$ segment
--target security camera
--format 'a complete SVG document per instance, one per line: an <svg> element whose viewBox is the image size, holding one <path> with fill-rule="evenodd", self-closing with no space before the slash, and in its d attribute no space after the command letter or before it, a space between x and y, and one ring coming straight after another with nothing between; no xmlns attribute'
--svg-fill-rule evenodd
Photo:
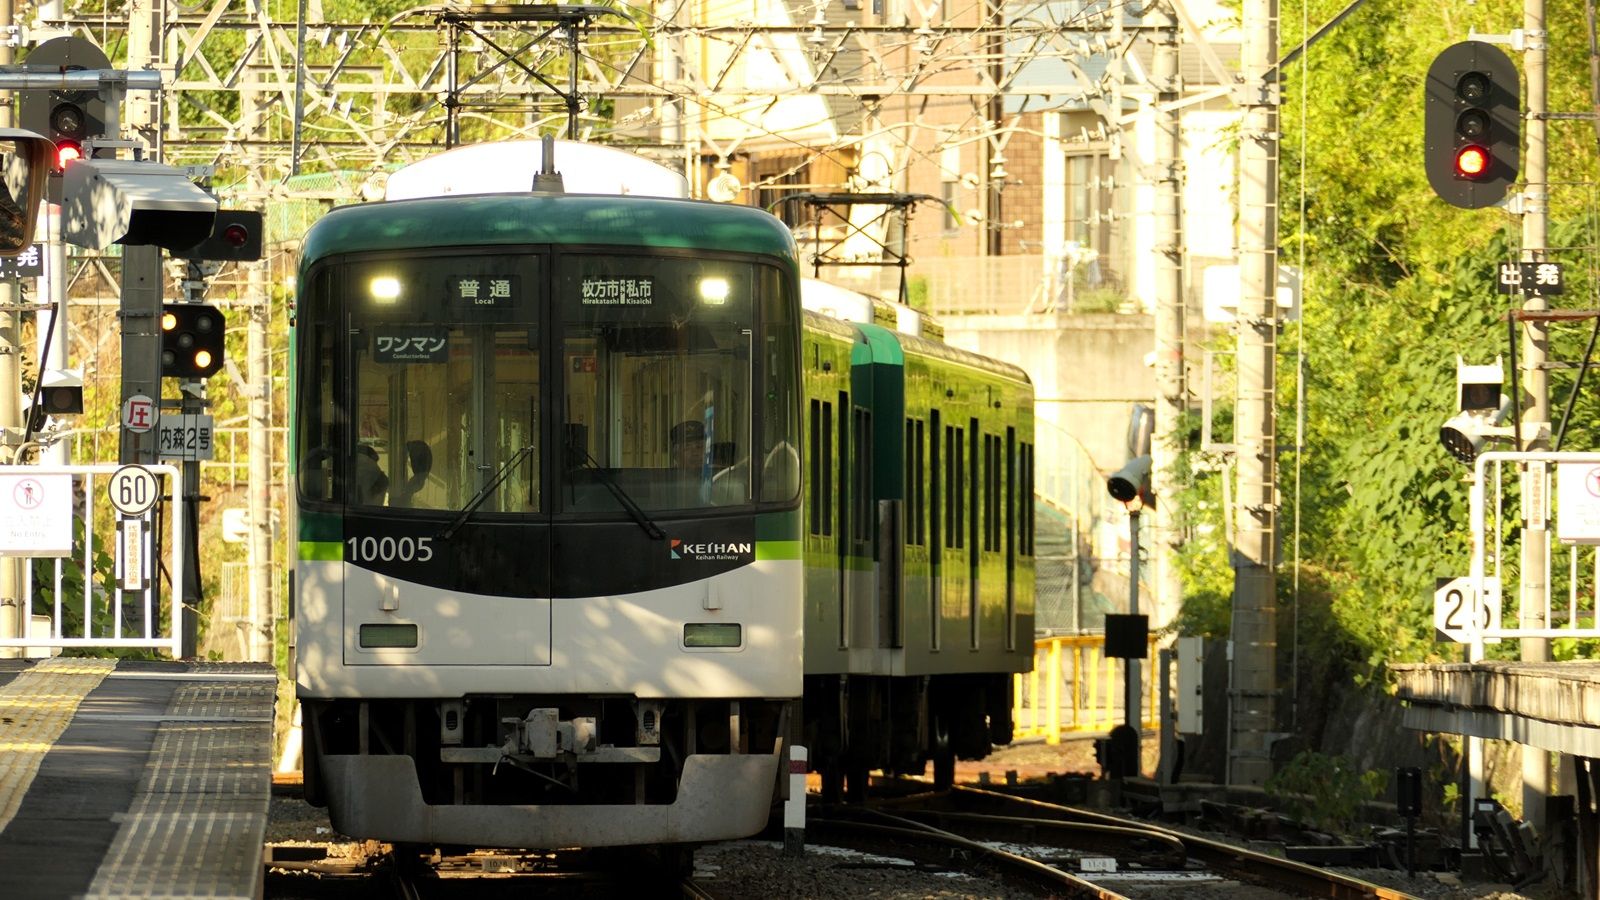
<svg viewBox="0 0 1600 900"><path fill-rule="evenodd" d="M1514 432L1510 426L1501 426L1511 411L1511 397L1505 397L1496 409L1489 411L1478 409L1464 410L1451 417L1440 429L1440 439L1447 451L1463 463L1472 464L1489 438L1510 438Z"/></svg>
<svg viewBox="0 0 1600 900"><path fill-rule="evenodd" d="M1458 355L1457 362L1458 411L1485 414L1495 413L1502 405L1501 390L1504 381L1503 366L1499 358L1492 364L1480 365L1468 365Z"/></svg>
<svg viewBox="0 0 1600 900"><path fill-rule="evenodd" d="M1110 495L1119 502L1127 503L1142 495L1148 499L1150 492L1149 480L1151 468L1151 456L1141 455L1131 460L1108 479L1107 485Z"/></svg>

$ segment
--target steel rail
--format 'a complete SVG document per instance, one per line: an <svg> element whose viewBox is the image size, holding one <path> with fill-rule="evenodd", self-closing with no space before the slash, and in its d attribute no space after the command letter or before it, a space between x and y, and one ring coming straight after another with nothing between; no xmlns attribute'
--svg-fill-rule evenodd
<svg viewBox="0 0 1600 900"><path fill-rule="evenodd" d="M1249 883L1295 892L1299 896L1323 898L1330 900L1413 900L1413 895L1317 867L1257 852L1222 842L1142 823L1132 825L1151 833L1164 834L1181 841L1189 857L1216 871ZM1108 828L1128 828L1131 823L1113 816L980 789L957 786L950 791L950 796L995 804L1002 804L1062 820L1096 824Z"/></svg>
<svg viewBox="0 0 1600 900"><path fill-rule="evenodd" d="M811 816L807 823L808 840L851 847L857 849L909 858L916 862L991 874L1019 887L1054 897L1080 897L1101 900L1128 900L1124 896L1042 863L919 823L899 819L902 824L886 824ZM878 813L888 820L896 818Z"/></svg>

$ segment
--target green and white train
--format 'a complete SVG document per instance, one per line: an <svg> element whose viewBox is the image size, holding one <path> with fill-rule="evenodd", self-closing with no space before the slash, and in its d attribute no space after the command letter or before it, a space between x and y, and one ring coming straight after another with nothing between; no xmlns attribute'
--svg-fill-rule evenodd
<svg viewBox="0 0 1600 900"><path fill-rule="evenodd" d="M558 142L554 157L566 187L528 191L542 162L538 144L518 142L459 148L394 174L387 201L337 209L308 231L303 245L293 338L292 436L298 557L293 581L296 685L306 727L306 792L345 834L400 843L531 847L690 844L756 833L786 789L789 745L808 740L828 785L878 766L902 771L981 752L1008 736L1010 674L1031 664L1031 393L1018 370L878 325L803 312L796 243L780 221L757 209L688 201L683 177L614 149Z"/></svg>

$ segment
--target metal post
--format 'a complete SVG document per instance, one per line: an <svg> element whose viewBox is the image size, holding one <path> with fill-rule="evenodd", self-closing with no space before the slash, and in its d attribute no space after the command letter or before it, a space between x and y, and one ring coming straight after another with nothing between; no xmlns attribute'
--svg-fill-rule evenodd
<svg viewBox="0 0 1600 900"><path fill-rule="evenodd" d="M1273 71L1278 55L1278 0L1245 0L1242 9L1244 36L1240 106L1244 109L1239 195L1241 294L1237 320L1237 380L1236 431L1238 488L1235 503L1236 538L1233 559L1235 582L1232 631L1234 650L1230 686L1229 784L1261 786L1272 773L1271 747L1276 726L1276 635L1275 556L1277 501L1275 436L1276 246L1279 85Z"/></svg>
<svg viewBox="0 0 1600 900"><path fill-rule="evenodd" d="M1524 0L1526 133L1524 213L1522 223L1522 259L1526 262L1543 261L1547 246L1548 200L1547 149L1547 34L1545 28L1545 0ZM1549 534L1541 515L1537 521L1523 521L1519 626L1525 629L1546 628L1545 612L1550 592L1546 577ZM1548 330L1545 322L1527 322L1522 339L1523 379L1527 391L1524 424L1549 422L1549 395L1546 365ZM1550 753L1530 745L1522 745L1523 820L1543 828L1545 802L1550 792ZM1524 637L1519 643L1522 661L1548 661L1549 641ZM1545 479L1548 466L1542 463L1523 468L1523 496L1529 496L1529 479ZM1547 299L1534 293L1525 297L1524 309L1532 311L1548 309ZM1541 437L1527 443L1528 450L1548 450L1548 441Z"/></svg>
<svg viewBox="0 0 1600 900"><path fill-rule="evenodd" d="M248 480L250 603L251 612L249 649L251 661L264 662L272 660L275 611L273 601L271 490L271 444L268 432L268 403L271 387L266 336L270 310L267 298L263 263L253 263L248 267L247 284L248 323L247 344L249 391L249 447L250 475Z"/></svg>
<svg viewBox="0 0 1600 900"><path fill-rule="evenodd" d="M1141 726L1141 665L1138 659L1130 656L1124 660L1125 680L1125 722L1138 736ZM1139 615L1140 512L1137 506L1139 502L1136 497L1129 511L1130 556L1129 567L1129 615Z"/></svg>
<svg viewBox="0 0 1600 900"><path fill-rule="evenodd" d="M1172 649L1164 648L1158 651L1159 691L1159 758L1157 768L1157 781L1161 784L1171 784L1176 781L1177 769L1177 756L1176 713L1172 689L1171 670L1175 654Z"/></svg>
<svg viewBox="0 0 1600 900"><path fill-rule="evenodd" d="M122 398L124 410L133 398L142 396L154 402L160 399L160 373L162 285L161 248L149 245L126 245L123 250L123 265L120 308L122 348ZM158 460L157 436L152 414L150 423L134 422L134 427L148 427L144 432L130 430L128 421L122 423L119 459L122 463L155 464Z"/></svg>
<svg viewBox="0 0 1600 900"><path fill-rule="evenodd" d="M1177 22L1168 3L1156 3L1147 10L1147 23L1157 26L1151 76L1158 93L1151 109L1156 138L1155 167L1159 174L1154 199L1156 267L1154 321L1157 394L1151 448L1152 459L1151 488L1156 497L1177 496L1176 460L1181 450L1181 425L1185 411L1184 292L1184 251L1181 220L1182 183L1180 114L1175 105L1179 95ZM1177 565L1179 534L1175 503L1161 503L1154 509L1154 574L1150 622L1153 628L1161 628L1175 617L1181 605L1182 584Z"/></svg>
<svg viewBox="0 0 1600 900"><path fill-rule="evenodd" d="M182 574L180 634L180 657L187 659L198 657L197 637L200 611L203 605L199 543L199 506L201 498L200 465L198 459L185 459L181 466L183 478L182 533L185 561ZM180 383L181 403L180 412L190 421L188 417L203 414L206 408L204 380L186 380ZM200 302L201 297L191 295L191 302ZM204 288L195 288L197 294Z"/></svg>
<svg viewBox="0 0 1600 900"><path fill-rule="evenodd" d="M43 244L46 262L41 293L48 297L51 304L49 313L41 312L40 326L37 330L41 344L47 331L51 334L48 355L40 360L40 372L65 369L68 365L69 317L66 286L66 260L65 243L60 236L61 208L58 204L47 204L40 214L43 227L44 240L35 242ZM58 441L41 452L40 462L50 465L65 465L69 462L67 442Z"/></svg>
<svg viewBox="0 0 1600 900"><path fill-rule="evenodd" d="M0 281L0 445L21 439L24 424L21 407L21 334L20 313L14 309L18 294L10 280ZM23 624L26 620L28 598L23 595L24 586L22 560L14 557L0 557L0 638L21 638ZM9 34L14 21L14 0L0 0L0 28ZM0 42L0 66L9 66L14 60L14 48L8 43ZM14 123L10 103L0 103L0 127L9 127ZM0 658L15 658L21 655L20 648L0 648ZM0 460L9 461L8 454L0 454Z"/></svg>

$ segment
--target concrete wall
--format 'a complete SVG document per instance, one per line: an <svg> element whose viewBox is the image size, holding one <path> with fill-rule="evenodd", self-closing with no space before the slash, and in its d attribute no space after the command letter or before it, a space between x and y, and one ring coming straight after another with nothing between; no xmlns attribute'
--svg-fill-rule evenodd
<svg viewBox="0 0 1600 900"><path fill-rule="evenodd" d="M941 317L949 343L1020 365L1034 381L1037 417L1058 425L1086 448L1099 469L1108 475L1126 463L1126 435L1131 404L1153 402L1156 390L1153 368L1145 363L1154 346L1152 318L1146 314L1095 314L1006 316L969 315ZM1050 461L1040 458L1039 464L1046 467Z"/></svg>

